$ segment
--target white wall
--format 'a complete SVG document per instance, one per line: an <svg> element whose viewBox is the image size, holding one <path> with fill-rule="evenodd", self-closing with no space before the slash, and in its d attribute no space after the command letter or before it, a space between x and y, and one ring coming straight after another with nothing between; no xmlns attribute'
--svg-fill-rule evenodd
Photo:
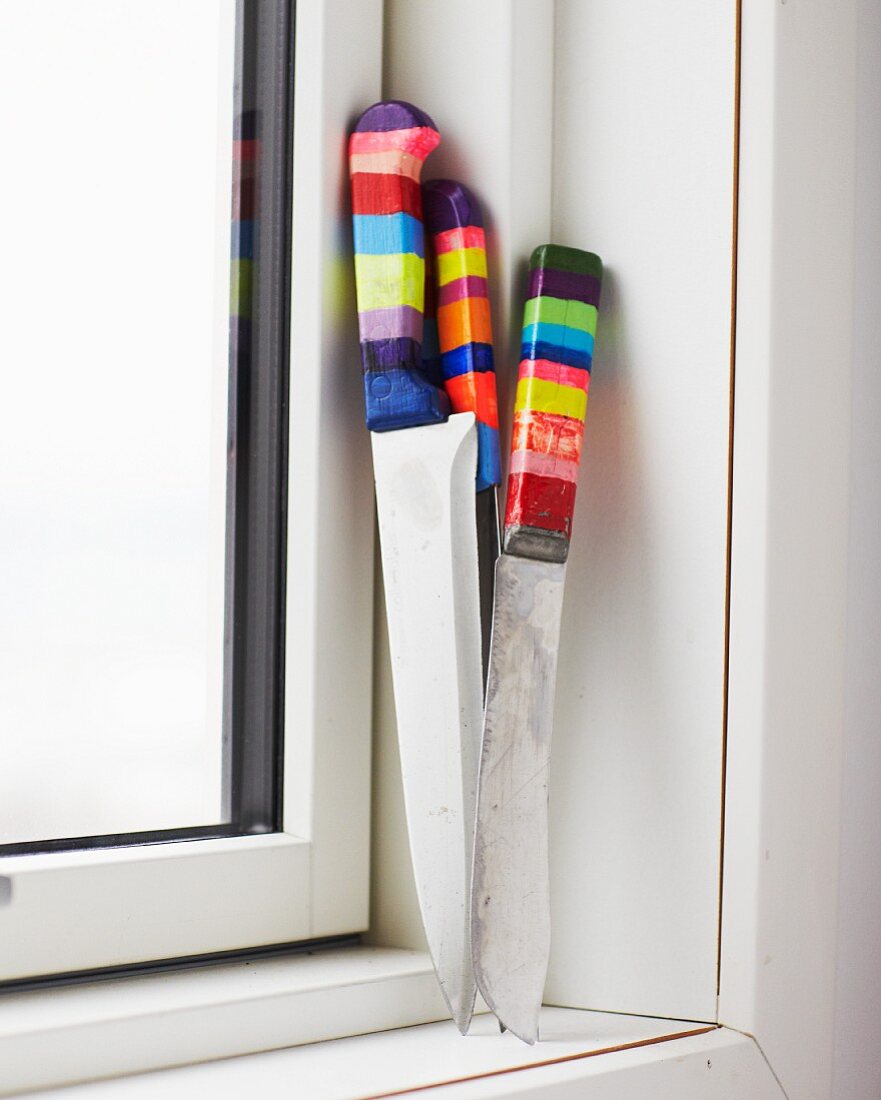
<svg viewBox="0 0 881 1100"><path fill-rule="evenodd" d="M552 238L600 253L606 268L564 611L551 787L554 948L547 996L556 1003L708 1019L715 1016L723 703L730 372L735 4L680 0L676 4L557 0Z"/></svg>

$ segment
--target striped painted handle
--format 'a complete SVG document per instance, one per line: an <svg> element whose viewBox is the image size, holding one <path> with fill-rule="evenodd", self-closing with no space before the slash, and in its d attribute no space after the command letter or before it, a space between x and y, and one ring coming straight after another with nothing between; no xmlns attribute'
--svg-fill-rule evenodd
<svg viewBox="0 0 881 1100"><path fill-rule="evenodd" d="M441 363L441 355L437 319L437 292L435 282L434 265L432 261L431 236L427 231L426 238L425 295L422 352L422 368L427 378L439 388L444 389L444 379ZM426 201L423 196L423 207Z"/></svg>
<svg viewBox="0 0 881 1100"><path fill-rule="evenodd" d="M487 285L486 243L480 207L476 199L463 185L451 180L435 180L423 185L425 220L436 290L436 322L442 375L453 412L474 412L477 421L478 443L477 492L498 484L501 480L496 382L493 364L492 330Z"/></svg>
<svg viewBox="0 0 881 1100"><path fill-rule="evenodd" d="M349 143L355 254L356 285L367 424L371 430L382 431L445 421L450 411L446 393L430 382L422 368L421 347L423 326L425 255L420 178L423 161L441 140L432 119L412 105L394 100L373 105L360 117Z"/></svg>
<svg viewBox="0 0 881 1100"><path fill-rule="evenodd" d="M597 255L571 248L544 244L533 252L530 263L528 299L525 306L521 358L516 398L504 535L504 551L524 557L561 562L567 559L588 394L603 265Z"/></svg>

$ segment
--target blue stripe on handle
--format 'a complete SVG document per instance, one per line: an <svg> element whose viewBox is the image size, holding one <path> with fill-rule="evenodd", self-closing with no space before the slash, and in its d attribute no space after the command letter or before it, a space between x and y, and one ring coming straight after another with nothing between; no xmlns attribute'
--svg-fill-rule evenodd
<svg viewBox="0 0 881 1100"><path fill-rule="evenodd" d="M478 343L469 343L442 354L441 359L444 377L451 378L471 372L487 373L493 371L493 349L491 345Z"/></svg>
<svg viewBox="0 0 881 1100"><path fill-rule="evenodd" d="M353 215L354 246L356 254L387 255L403 253L413 253L424 258L424 232L422 222L405 212L386 215Z"/></svg>
<svg viewBox="0 0 881 1100"><path fill-rule="evenodd" d="M394 368L383 370L373 370L363 373L367 427L372 431L385 431L447 421L450 411L449 400L444 391L431 384L419 369Z"/></svg>
<svg viewBox="0 0 881 1100"><path fill-rule="evenodd" d="M501 484L501 476L499 430L478 421L476 425L478 440L478 459L476 485L476 492Z"/></svg>
<svg viewBox="0 0 881 1100"><path fill-rule="evenodd" d="M536 360L541 359L568 366L581 368L590 371L592 359L590 354L574 349L539 342L531 345L525 344L521 345L521 360L526 359Z"/></svg>
<svg viewBox="0 0 881 1100"><path fill-rule="evenodd" d="M556 346L586 353L589 357L593 355L594 337L589 333L581 329L545 322L538 322L524 327L522 331L522 342L524 346L538 343Z"/></svg>

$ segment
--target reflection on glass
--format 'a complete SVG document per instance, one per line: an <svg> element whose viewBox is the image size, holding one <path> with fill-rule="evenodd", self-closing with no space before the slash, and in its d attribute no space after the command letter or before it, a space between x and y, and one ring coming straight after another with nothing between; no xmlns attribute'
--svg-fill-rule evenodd
<svg viewBox="0 0 881 1100"><path fill-rule="evenodd" d="M197 826L221 822L225 509L228 351L230 181L232 177L235 0L154 0L134 4L107 0L46 0L39 4L0 4L0 127L7 152L0 191L5 220L0 292L3 339L0 414L0 843Z"/></svg>

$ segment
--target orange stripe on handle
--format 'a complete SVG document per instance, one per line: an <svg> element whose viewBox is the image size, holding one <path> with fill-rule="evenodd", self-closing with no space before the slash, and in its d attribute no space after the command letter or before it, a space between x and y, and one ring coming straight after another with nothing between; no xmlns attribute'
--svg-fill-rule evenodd
<svg viewBox="0 0 881 1100"><path fill-rule="evenodd" d="M492 333L489 300L485 298L468 297L437 308L437 317L441 351L446 352L470 343L492 344Z"/></svg>
<svg viewBox="0 0 881 1100"><path fill-rule="evenodd" d="M445 387L450 399L453 412L474 412L478 421L494 429L498 429L498 412L495 374L491 372L470 372L446 380Z"/></svg>

